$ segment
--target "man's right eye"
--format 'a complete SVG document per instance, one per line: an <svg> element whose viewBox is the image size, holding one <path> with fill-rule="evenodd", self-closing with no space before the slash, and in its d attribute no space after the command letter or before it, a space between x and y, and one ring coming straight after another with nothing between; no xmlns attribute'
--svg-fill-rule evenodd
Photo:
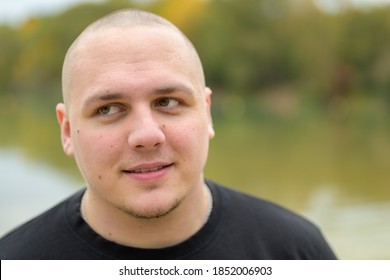
<svg viewBox="0 0 390 280"><path fill-rule="evenodd" d="M98 115L107 116L115 115L116 114L124 110L119 106L117 105L107 105L100 107L97 111Z"/></svg>

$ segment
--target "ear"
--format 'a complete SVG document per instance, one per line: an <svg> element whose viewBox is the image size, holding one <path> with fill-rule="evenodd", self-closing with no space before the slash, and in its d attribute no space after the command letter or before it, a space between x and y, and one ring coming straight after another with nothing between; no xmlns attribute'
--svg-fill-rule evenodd
<svg viewBox="0 0 390 280"><path fill-rule="evenodd" d="M61 140L63 148L65 154L69 156L73 156L74 154L72 142L71 137L71 131L69 119L67 115L67 112L64 104L63 103L59 103L56 107L56 113L58 121L60 126L61 132Z"/></svg>
<svg viewBox="0 0 390 280"><path fill-rule="evenodd" d="M211 112L211 97L212 91L210 88L206 87L205 90L205 96L206 106L208 121L208 130L209 138L210 140L214 138L215 134L214 127L213 129L213 124Z"/></svg>

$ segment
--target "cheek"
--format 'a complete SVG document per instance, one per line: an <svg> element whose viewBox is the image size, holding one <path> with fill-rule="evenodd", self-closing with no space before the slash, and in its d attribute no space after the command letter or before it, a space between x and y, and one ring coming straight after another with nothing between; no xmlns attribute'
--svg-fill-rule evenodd
<svg viewBox="0 0 390 280"><path fill-rule="evenodd" d="M75 157L80 169L82 169L84 173L92 169L106 168L106 164L110 164L114 158L115 148L118 146L113 135L108 136L104 134L100 133L92 133L82 129L78 128L73 138L74 147L75 151Z"/></svg>
<svg viewBox="0 0 390 280"><path fill-rule="evenodd" d="M173 129L170 130L171 126L166 125L166 135L169 140L170 144L177 152L181 153L187 158L191 158L191 161L195 159L200 159L207 155L209 139L208 136L208 127L198 122L188 122L181 126L172 125Z"/></svg>

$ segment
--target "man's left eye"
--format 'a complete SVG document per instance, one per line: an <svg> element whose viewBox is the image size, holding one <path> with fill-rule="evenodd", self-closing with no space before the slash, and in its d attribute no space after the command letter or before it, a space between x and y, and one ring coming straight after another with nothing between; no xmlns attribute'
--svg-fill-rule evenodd
<svg viewBox="0 0 390 280"><path fill-rule="evenodd" d="M158 100L156 104L156 105L160 107L173 108L177 107L180 103L179 101L173 98L163 98L159 100Z"/></svg>

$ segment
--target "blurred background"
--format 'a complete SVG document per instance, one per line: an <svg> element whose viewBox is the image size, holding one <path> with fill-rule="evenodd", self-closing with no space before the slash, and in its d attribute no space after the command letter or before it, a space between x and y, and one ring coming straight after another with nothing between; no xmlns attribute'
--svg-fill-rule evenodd
<svg viewBox="0 0 390 280"><path fill-rule="evenodd" d="M128 7L136 7L154 12L170 20L182 29L194 43L203 61L208 85L213 89L213 114L216 137L211 143L209 160L206 170L206 177L224 184L281 204L307 217L321 228L339 257L343 259L390 259L390 1L358 0L160 0L122 0L80 1L27 0L0 2L0 235L59 201L84 185L73 161L63 154L55 112L55 104L61 101L61 70L63 58L69 45L88 23L111 11Z"/></svg>

